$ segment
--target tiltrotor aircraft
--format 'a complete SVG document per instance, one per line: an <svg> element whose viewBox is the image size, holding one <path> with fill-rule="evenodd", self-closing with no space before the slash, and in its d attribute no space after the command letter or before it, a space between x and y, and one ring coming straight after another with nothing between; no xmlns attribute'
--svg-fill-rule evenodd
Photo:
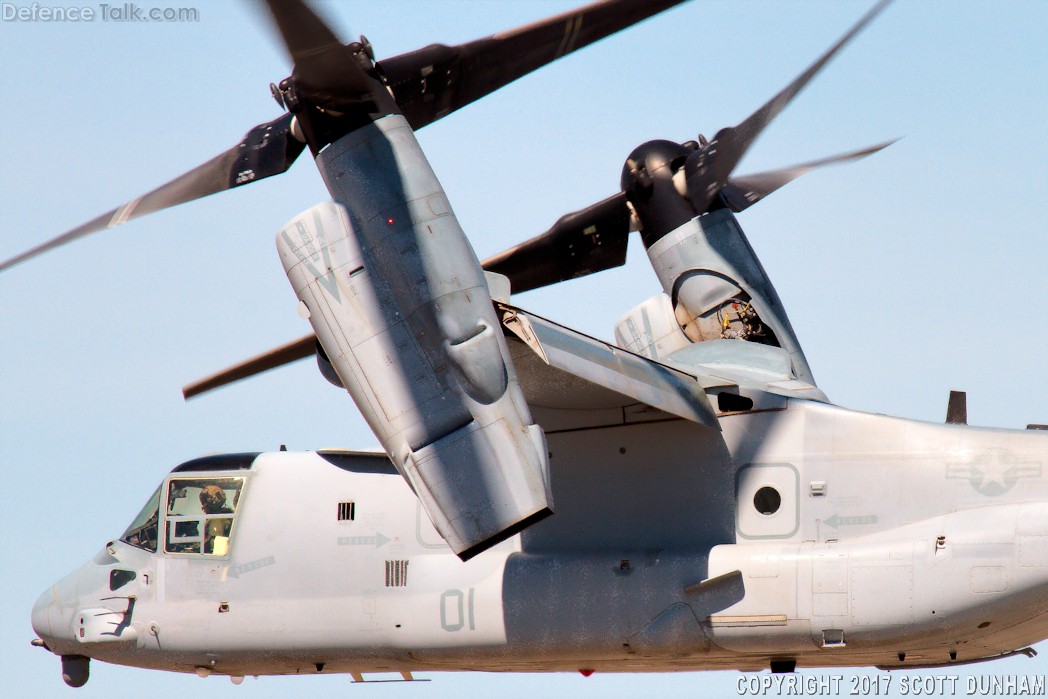
<svg viewBox="0 0 1048 699"><path fill-rule="evenodd" d="M606 0L548 20L458 46L435 45L378 62L365 38L345 45L302 0L269 0L268 7L295 67L272 91L287 114L252 129L239 144L193 171L1 266L0 270L76 238L154 211L281 173L308 147L332 196L280 229L276 248L313 335L187 388L187 396L313 353L325 378L349 392L385 452L240 453L188 460L166 476L124 533L41 595L31 614L38 645L61 657L64 679L74 687L87 682L90 659L147 668L232 676L308 673L412 672L421 670L642 671L721 669L791 671L798 666L928 667L1034 653L1028 646L1048 637L1048 431L969 428L961 394L952 399L946 425L856 412L833 405L817 386L784 308L734 216L812 167L859 158L883 146L753 176L734 176L734 168L757 136L830 58L882 10L881 2L802 75L739 125L690 142L648 141L627 155L620 193L562 218L543 234L480 264L413 132L551 61L676 4L677 0ZM638 232L663 290L622 317L611 345L520 308L511 295L623 264L630 230ZM308 482L309 504L287 496Z"/></svg>

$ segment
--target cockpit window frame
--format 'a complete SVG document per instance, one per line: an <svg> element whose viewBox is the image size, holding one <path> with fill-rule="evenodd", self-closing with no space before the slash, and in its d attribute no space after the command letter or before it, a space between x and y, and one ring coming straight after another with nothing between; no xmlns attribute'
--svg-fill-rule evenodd
<svg viewBox="0 0 1048 699"><path fill-rule="evenodd" d="M159 484L142 509L120 537L120 541L153 554L159 552L159 534L161 530L160 519L160 496L165 489L166 481ZM142 541L133 541L140 532L146 531L151 520L153 523L154 535L151 541L152 546L144 545Z"/></svg>
<svg viewBox="0 0 1048 699"><path fill-rule="evenodd" d="M161 501L163 505L158 531L163 533L162 546L157 546L160 554L181 558L185 557L206 560L222 560L230 558L233 539L236 533L238 514L243 506L244 497L250 478L242 471L211 471L181 470L176 469L167 476L162 485ZM171 497L172 487L187 487L174 484L182 482L195 484L206 483L210 485L239 480L239 489L232 502L229 512L205 512L202 505L198 508L190 507L191 513L174 515L170 512L172 504ZM171 526L185 522L185 534L172 542ZM221 539L225 539L222 553L207 552L210 532L211 547L217 548ZM185 545L185 550L171 550L173 546ZM195 551L194 543L200 543Z"/></svg>

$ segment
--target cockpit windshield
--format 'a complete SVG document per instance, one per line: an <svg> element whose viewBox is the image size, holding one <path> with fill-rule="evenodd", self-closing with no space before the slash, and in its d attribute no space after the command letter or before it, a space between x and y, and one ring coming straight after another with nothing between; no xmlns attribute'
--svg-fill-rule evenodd
<svg viewBox="0 0 1048 699"><path fill-rule="evenodd" d="M172 477L169 482L167 496L165 551L169 553L200 553L218 556L228 555L235 513L243 490L245 478L239 477Z"/></svg>
<svg viewBox="0 0 1048 699"><path fill-rule="evenodd" d="M157 552L159 504L161 487L158 487L141 511L121 537L121 541L154 553Z"/></svg>

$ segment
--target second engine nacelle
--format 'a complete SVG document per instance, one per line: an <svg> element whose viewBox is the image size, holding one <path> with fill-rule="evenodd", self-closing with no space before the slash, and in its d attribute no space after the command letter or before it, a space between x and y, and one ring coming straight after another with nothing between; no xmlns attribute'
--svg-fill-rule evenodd
<svg viewBox="0 0 1048 699"><path fill-rule="evenodd" d="M780 299L731 211L720 209L690 220L658 240L647 251L651 264L670 299L677 325L692 342L720 339L740 340L780 347L789 353L794 377L811 384L815 382Z"/></svg>

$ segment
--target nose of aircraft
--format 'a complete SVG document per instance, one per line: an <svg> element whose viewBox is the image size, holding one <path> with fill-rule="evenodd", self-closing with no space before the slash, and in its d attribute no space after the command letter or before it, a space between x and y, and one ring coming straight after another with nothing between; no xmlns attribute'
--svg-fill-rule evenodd
<svg viewBox="0 0 1048 699"><path fill-rule="evenodd" d="M37 599L32 609L31 620L33 630L52 652L62 654L77 651L72 621L77 602L79 569L50 587Z"/></svg>
<svg viewBox="0 0 1048 699"><path fill-rule="evenodd" d="M50 648L52 636L49 617L50 608L54 600L53 587L44 592L36 601L32 609L31 621L32 627L38 638L42 639Z"/></svg>
<svg viewBox="0 0 1048 699"><path fill-rule="evenodd" d="M78 604L78 587L80 575L85 566L72 573L53 585L36 600L31 613L32 628L48 650L61 657L62 676L65 683L71 687L81 687L88 681L90 658L83 654L82 647L74 637L73 617Z"/></svg>

